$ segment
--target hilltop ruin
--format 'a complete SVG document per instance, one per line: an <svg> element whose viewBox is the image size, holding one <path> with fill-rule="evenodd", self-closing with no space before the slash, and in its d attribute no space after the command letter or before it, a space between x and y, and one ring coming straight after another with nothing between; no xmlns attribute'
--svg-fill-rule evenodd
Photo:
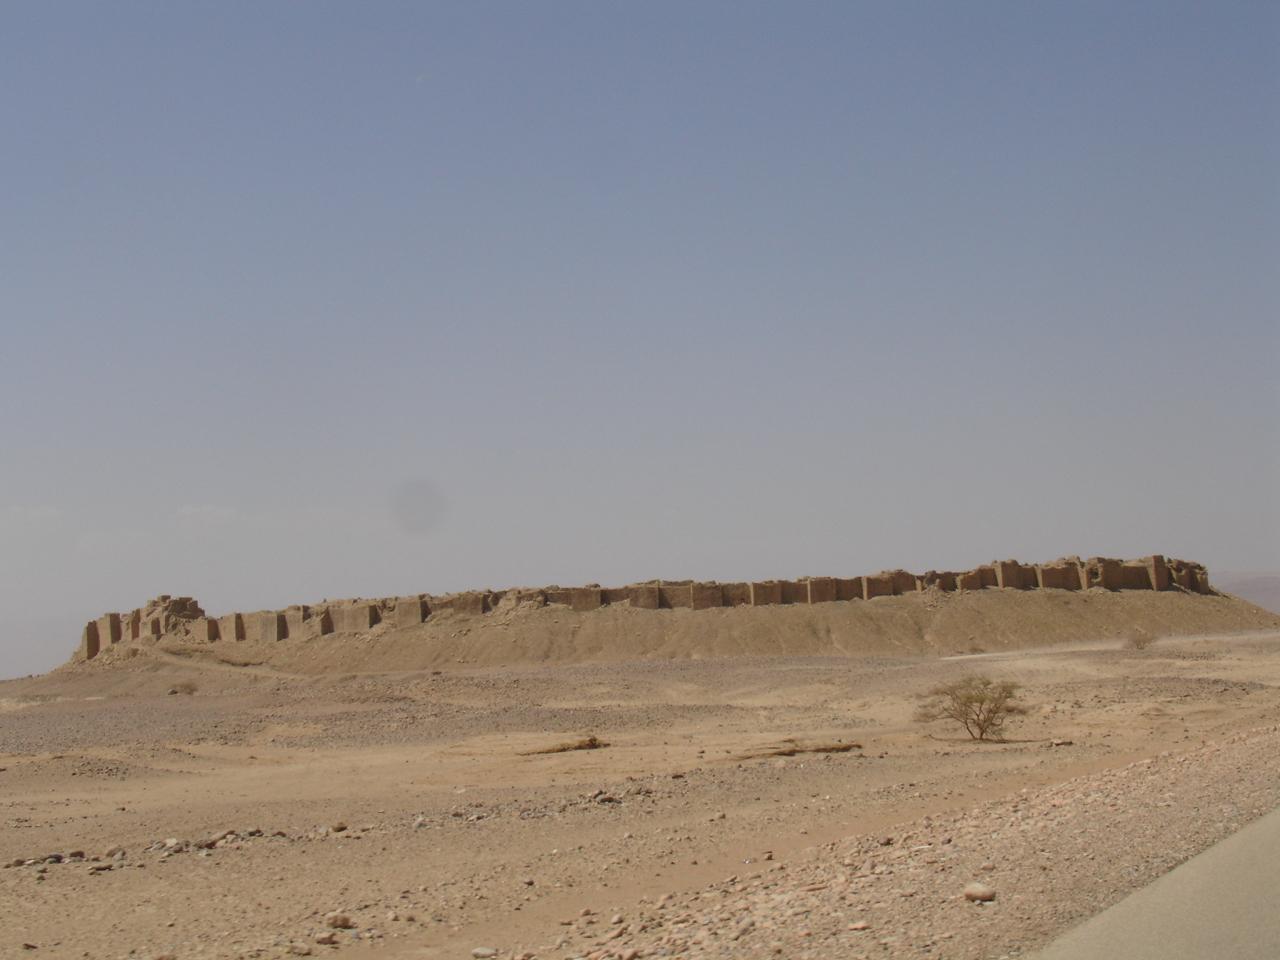
<svg viewBox="0 0 1280 960"><path fill-rule="evenodd" d="M654 580L619 587L583 586L470 591L439 596L424 594L368 600L356 599L290 606L285 609L209 616L193 598L164 595L128 613L108 613L86 624L74 660L86 662L113 645L148 639L172 638L193 642L236 641L270 642L339 633L360 634L383 622L408 629L446 612L473 617L521 605L541 606L560 605L578 612L619 605L648 610L686 609L854 602L928 591L951 592L988 590L1108 590L1175 591L1191 594L1214 595L1205 566L1196 563L1153 555L1136 560L1066 557L1046 564L1025 564L1012 560L998 561L961 572L932 570L919 575L901 569L848 578L822 577L732 583Z"/></svg>

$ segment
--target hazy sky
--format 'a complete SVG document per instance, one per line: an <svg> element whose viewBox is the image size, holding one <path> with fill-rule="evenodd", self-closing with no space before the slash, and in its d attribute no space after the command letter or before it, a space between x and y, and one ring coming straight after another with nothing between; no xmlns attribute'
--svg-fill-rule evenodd
<svg viewBox="0 0 1280 960"><path fill-rule="evenodd" d="M1026 3L468 2L450 3L5 3L0 19L0 677L46 668L70 655L84 620L167 593L196 595L213 614L342 596L660 577L740 578L971 566L994 558L1163 552L1233 569L1280 569L1280 278L1280 7L1273 3Z"/></svg>

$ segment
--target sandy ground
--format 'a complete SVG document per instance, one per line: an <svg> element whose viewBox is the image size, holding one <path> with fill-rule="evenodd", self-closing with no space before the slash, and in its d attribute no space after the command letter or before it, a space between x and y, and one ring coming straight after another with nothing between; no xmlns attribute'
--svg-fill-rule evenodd
<svg viewBox="0 0 1280 960"><path fill-rule="evenodd" d="M1276 805L1280 789L1280 630L1167 638L1140 652L1111 640L971 655L940 649L866 656L716 657L307 674L266 663L232 666L221 656L179 656L162 648L0 686L0 865L0 933L0 956L99 958L349 956L400 958L496 957L801 956L1001 957L1024 953ZM1011 743L977 744L912 720L917 695L937 682L977 670L1022 682L1034 711L1010 729ZM593 734L606 748L544 755L532 751ZM858 744L845 753L766 755L772 750L837 743ZM996 889L995 901L977 906L959 895L975 879ZM186 680L194 693L167 693Z"/></svg>

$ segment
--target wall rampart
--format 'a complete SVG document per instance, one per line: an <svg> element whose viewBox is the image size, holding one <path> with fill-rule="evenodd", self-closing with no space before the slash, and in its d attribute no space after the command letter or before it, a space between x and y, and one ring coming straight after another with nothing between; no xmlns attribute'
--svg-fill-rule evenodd
<svg viewBox="0 0 1280 960"><path fill-rule="evenodd" d="M193 598L164 595L128 613L107 613L85 625L75 659L88 660L121 643L154 641L167 637L206 643L218 641L271 643L338 633L365 633L384 623L391 629L414 629L440 613L479 616L517 604L558 605L583 613L615 605L642 610L700 610L738 606L809 605L834 602L858 602L919 592L975 591L993 589L1077 591L1084 589L1173 591L1213 595L1206 567L1194 562L1154 555L1134 560L1067 557L1035 566L1008 559L961 572L933 571L918 575L899 569L853 578L825 577L726 583L686 580L656 580L611 588L592 583L582 587L468 591L438 596L427 594L369 600L326 601L318 605L293 605L282 610L227 614L210 619Z"/></svg>

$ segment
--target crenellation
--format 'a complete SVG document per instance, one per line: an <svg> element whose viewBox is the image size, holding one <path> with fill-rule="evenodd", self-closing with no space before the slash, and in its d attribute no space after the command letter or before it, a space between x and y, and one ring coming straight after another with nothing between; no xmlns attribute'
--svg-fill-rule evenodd
<svg viewBox="0 0 1280 960"><path fill-rule="evenodd" d="M655 580L615 588L589 584L581 587L467 591L438 596L427 594L369 600L328 601L316 606L297 604L278 610L208 617L193 598L163 595L127 614L109 613L86 623L74 659L87 662L120 643L167 638L205 643L224 642L274 643L288 639L315 638L335 633L364 633L383 623L395 630L413 630L445 611L458 615L479 616L520 605L564 607L582 613L622 604L638 610L696 611L737 606L779 606L862 601L926 591L1033 590L1151 590L1213 595L1207 570L1202 564L1152 554L1135 560L1071 556L1035 566L1008 559L958 572L932 570L919 575L900 569L852 578L825 577L721 583L715 581Z"/></svg>

